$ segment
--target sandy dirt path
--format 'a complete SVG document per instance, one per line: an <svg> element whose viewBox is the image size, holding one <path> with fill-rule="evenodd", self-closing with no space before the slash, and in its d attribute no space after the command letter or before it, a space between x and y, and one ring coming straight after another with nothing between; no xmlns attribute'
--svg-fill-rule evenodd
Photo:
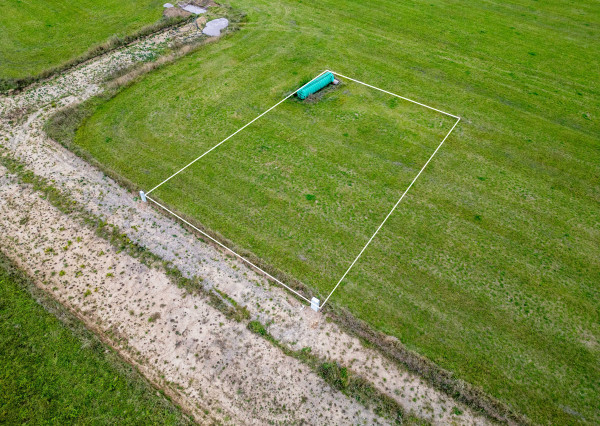
<svg viewBox="0 0 600 426"><path fill-rule="evenodd" d="M333 389L301 362L284 354L269 342L248 330L244 324L229 319L208 304L204 297L190 294L174 285L164 272L146 266L123 252L119 253L104 239L52 206L35 192L11 178L5 169L0 170L0 247L12 259L44 289L84 320L87 326L99 333L130 360L135 362L145 376L169 391L198 421L206 422L212 419L231 424L262 424L273 421L279 423L366 424L385 423L363 406Z"/></svg>
<svg viewBox="0 0 600 426"><path fill-rule="evenodd" d="M4 169L0 191L0 247L24 269L46 283L44 288L72 309L81 313L88 324L104 335L123 342L118 349L139 364L144 374L153 379L162 377L179 399L201 421L230 419L234 423L251 423L300 421L315 424L373 423L380 421L368 410L332 389L304 365L247 330L245 325L228 319L199 296L186 295L169 281L162 272L149 269L128 255L115 253L109 244L7 175ZM45 135L42 129L45 119L58 108L79 102L101 91L103 77L118 68L128 66L161 43L168 43L177 34L159 34L148 40L96 59L14 97L0 97L0 142L11 156L73 198L81 208L117 226L134 241L175 266L188 278L199 277L207 288L217 288L248 309L253 318L269 325L268 330L273 337L295 351L308 346L315 355L347 366L400 404L404 410L433 423L486 424L486 418L435 389L420 377L405 370L376 351L362 346L359 341L279 288L272 286L260 275L191 234L177 223L149 206L135 200L135 196ZM156 312L160 316L153 323L147 320ZM74 242L66 251L62 249L68 241Z"/></svg>

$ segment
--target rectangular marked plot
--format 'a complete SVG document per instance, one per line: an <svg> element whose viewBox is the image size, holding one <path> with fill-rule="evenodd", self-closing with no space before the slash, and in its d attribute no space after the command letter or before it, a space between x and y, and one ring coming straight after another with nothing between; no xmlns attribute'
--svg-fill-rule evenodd
<svg viewBox="0 0 600 426"><path fill-rule="evenodd" d="M318 94L316 98L303 101L291 98L255 122L155 191L155 195L169 206L191 217L233 243L236 249L249 251L284 273L291 275L325 295L331 290L455 122L452 118L353 82L347 82Z"/></svg>

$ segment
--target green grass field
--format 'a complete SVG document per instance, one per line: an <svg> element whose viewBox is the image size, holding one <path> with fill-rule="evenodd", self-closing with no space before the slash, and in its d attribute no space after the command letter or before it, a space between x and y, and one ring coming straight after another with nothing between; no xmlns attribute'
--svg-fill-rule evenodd
<svg viewBox="0 0 600 426"><path fill-rule="evenodd" d="M34 289L34 296L27 290L34 287L14 269L0 253L0 424L189 424L188 419L162 396L157 396L157 392L130 366L122 361L87 330L78 320L66 313L54 302ZM64 322L59 321L51 311L56 310Z"/></svg>
<svg viewBox="0 0 600 426"><path fill-rule="evenodd" d="M0 80L21 79L37 75L50 68L58 67L83 54L89 49L104 42L114 35L119 36L130 34L160 19L163 1L117 0L76 0L65 2L30 0L8 0L0 4L0 74Z"/></svg>
<svg viewBox="0 0 600 426"><path fill-rule="evenodd" d="M600 229L597 222L600 191L599 93L595 77L600 64L594 48L599 42L600 6L596 3L530 2L354 2L338 0L314 2L235 0L231 5L249 14L243 30L150 75L99 106L76 135L76 143L108 167L147 190L282 98L306 79L328 68L462 116L463 120L336 293L331 301L472 383L540 423L600 422L600 299ZM347 83L311 104L290 100L156 192L157 197L287 274L300 279L323 297L335 282L452 122Z"/></svg>
<svg viewBox="0 0 600 426"><path fill-rule="evenodd" d="M327 295L389 211L452 126L455 119L349 81L328 93L318 102L309 105L291 100L280 105L238 135L152 194L191 217L202 219L202 225L221 233L238 247L256 254L281 271L292 273L294 277L319 290L320 295ZM128 153L140 148L132 139L122 144L119 138L107 138L101 148L103 157L114 156L116 162L109 165L139 179L148 172L147 168L127 163ZM196 155L214 145L214 138L203 138L202 144L183 139L168 142L173 161L162 164L165 178L171 173L175 164L183 165L190 160L191 149L201 149ZM80 135L80 143L86 149L95 149L89 143L102 131L103 121L90 123ZM227 103L236 103L236 89L231 89L219 98ZM215 121L211 131L218 135L220 122Z"/></svg>

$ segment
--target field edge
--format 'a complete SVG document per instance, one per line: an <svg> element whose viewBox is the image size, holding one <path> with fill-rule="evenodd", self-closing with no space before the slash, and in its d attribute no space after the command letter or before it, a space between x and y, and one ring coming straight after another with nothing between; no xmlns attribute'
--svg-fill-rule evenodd
<svg viewBox="0 0 600 426"><path fill-rule="evenodd" d="M17 94L33 84L69 70L83 63L132 43L141 39L155 34L167 29L179 27L192 20L191 17L185 18L178 17L168 18L163 17L154 23L146 25L140 29L122 37L115 35L111 36L105 41L89 48L86 52L67 61L60 65L48 68L35 75L19 78L0 78L0 94ZM193 19L197 18L192 14Z"/></svg>

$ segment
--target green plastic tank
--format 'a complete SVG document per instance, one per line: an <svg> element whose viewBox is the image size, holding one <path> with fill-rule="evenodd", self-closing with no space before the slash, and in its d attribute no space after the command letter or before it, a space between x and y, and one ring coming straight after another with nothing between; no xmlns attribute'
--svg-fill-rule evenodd
<svg viewBox="0 0 600 426"><path fill-rule="evenodd" d="M310 95L320 90L334 81L334 76L332 72L327 72L314 79L297 91L298 98L303 99L307 98Z"/></svg>

